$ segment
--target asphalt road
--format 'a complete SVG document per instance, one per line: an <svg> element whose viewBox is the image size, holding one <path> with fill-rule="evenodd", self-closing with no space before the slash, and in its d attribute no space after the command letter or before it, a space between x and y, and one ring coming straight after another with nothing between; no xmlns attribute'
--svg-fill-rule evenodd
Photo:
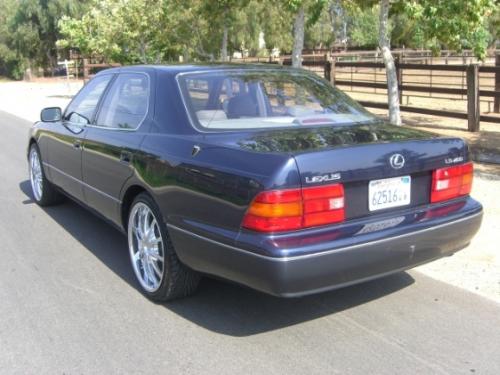
<svg viewBox="0 0 500 375"><path fill-rule="evenodd" d="M194 297L164 305L155 304L143 297L137 289L129 263L125 237L101 220L72 202L46 209L39 208L31 198L25 153L28 123L0 111L0 374L113 374L117 373L318 374L500 374L500 305L465 291L434 280L415 272L402 273L376 281L332 292L300 299L286 300L274 298L232 284L206 279Z"/></svg>

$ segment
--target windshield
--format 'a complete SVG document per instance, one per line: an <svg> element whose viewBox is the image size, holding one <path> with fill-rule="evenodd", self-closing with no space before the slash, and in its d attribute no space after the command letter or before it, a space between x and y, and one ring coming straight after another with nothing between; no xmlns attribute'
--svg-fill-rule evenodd
<svg viewBox="0 0 500 375"><path fill-rule="evenodd" d="M192 73L180 75L178 79L183 97L191 117L200 128L216 130L242 130L268 128L301 127L320 125L344 126L375 121L375 117L346 95L311 73L280 70L267 70L253 71L217 71L201 73Z"/></svg>

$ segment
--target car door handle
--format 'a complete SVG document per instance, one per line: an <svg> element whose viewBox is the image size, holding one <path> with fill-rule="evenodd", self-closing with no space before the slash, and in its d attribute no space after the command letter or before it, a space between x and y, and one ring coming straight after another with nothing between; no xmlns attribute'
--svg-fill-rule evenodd
<svg viewBox="0 0 500 375"><path fill-rule="evenodd" d="M76 140L73 142L73 146L75 149L79 149L81 148L81 144L82 144L81 140Z"/></svg>
<svg viewBox="0 0 500 375"><path fill-rule="evenodd" d="M120 161L127 164L130 163L130 162L132 158L132 154L130 152L122 151L120 155Z"/></svg>

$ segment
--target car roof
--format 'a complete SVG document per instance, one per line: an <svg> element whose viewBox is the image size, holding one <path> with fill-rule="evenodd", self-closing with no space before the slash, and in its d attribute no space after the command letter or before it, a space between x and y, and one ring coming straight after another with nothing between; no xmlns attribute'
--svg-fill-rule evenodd
<svg viewBox="0 0 500 375"><path fill-rule="evenodd" d="M110 68L100 71L97 75L108 73L115 73L132 71L139 72L150 72L154 70L172 74L172 75L176 75L180 73L191 72L233 70L288 70L295 71L299 70L289 67L284 67L278 64L271 64L267 63L257 64L227 63L205 63L203 64L185 64L163 65L134 65Z"/></svg>

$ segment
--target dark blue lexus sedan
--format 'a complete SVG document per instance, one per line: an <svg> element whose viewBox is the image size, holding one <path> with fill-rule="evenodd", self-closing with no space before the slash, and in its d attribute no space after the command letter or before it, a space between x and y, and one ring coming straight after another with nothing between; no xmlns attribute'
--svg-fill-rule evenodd
<svg viewBox="0 0 500 375"><path fill-rule="evenodd" d="M469 196L474 171L463 139L443 137L404 127L392 126L377 118L327 82L306 71L278 67L233 65L184 66L126 66L102 71L83 87L64 111L58 108L46 108L29 133L28 160L34 199L43 206L60 202L61 192L91 209L127 234L132 267L143 292L154 301L165 301L194 293L201 275L215 275L277 296L292 297L329 290L394 273L451 254L466 246L480 227L483 207Z"/></svg>

